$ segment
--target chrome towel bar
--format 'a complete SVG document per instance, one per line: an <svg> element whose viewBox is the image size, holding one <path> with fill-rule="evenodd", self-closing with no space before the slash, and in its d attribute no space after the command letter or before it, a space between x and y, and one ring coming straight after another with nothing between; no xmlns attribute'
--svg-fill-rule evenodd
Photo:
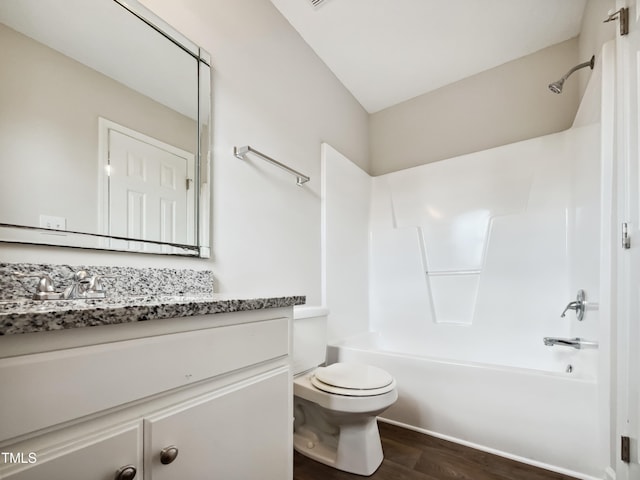
<svg viewBox="0 0 640 480"><path fill-rule="evenodd" d="M296 176L296 182L298 186L302 186L302 185L310 180L310 177L303 174L272 158L258 151L247 145L248 146L236 147L234 145L234 156L242 160L246 160L246 153L253 153L261 158L274 165Z"/></svg>

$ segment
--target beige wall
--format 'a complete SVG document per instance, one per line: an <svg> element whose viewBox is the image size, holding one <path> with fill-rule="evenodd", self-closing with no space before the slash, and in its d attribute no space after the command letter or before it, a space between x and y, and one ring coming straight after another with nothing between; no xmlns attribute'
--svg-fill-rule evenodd
<svg viewBox="0 0 640 480"><path fill-rule="evenodd" d="M547 85L561 77L576 62L578 55L578 40L572 39L441 88L371 115L370 120L370 135L373 175L378 175L564 130L570 127L578 106L578 89L573 78L567 81L565 90L560 96L549 92Z"/></svg>
<svg viewBox="0 0 640 480"><path fill-rule="evenodd" d="M378 175L563 130L570 127L591 74L588 69L581 70L568 79L561 95L549 94L547 84L560 78L573 66L588 60L594 54L598 60L603 43L616 37L618 22L603 23L608 11L614 8L615 0L588 0L582 21L582 29L579 37L548 48L370 115L371 174Z"/></svg>

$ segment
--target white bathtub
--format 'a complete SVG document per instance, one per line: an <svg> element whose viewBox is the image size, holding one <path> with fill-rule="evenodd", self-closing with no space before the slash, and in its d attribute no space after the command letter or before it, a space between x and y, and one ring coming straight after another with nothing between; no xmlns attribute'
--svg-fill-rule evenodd
<svg viewBox="0 0 640 480"><path fill-rule="evenodd" d="M580 377L580 373L566 373L563 368L555 372L470 362L464 362L400 353L389 350L389 343L375 334L369 334L352 338L328 347L327 356L328 363L339 361L355 361L377 366L390 372L398 382L399 400L384 413L382 419L416 430L538 466L584 479L602 479L605 462L600 453L597 413L597 384L593 378Z"/></svg>

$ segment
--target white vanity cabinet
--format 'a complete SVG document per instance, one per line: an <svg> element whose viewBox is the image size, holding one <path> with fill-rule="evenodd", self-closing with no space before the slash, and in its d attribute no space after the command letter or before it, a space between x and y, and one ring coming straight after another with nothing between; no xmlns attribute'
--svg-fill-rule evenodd
<svg viewBox="0 0 640 480"><path fill-rule="evenodd" d="M167 320L150 327L153 335L145 336L141 327L105 330L112 341L0 358L0 479L15 480L73 479L120 480L136 479L145 480L217 480L280 480L292 478L292 384L290 364L290 342L291 307L203 316L199 318ZM11 453L3 459L1 451Z"/></svg>

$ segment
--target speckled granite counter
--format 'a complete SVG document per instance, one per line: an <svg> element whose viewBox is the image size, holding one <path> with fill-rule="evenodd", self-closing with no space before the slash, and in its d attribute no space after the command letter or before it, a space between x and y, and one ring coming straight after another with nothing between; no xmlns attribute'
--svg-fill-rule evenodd
<svg viewBox="0 0 640 480"><path fill-rule="evenodd" d="M302 305L307 300L304 296L258 297L239 297L217 294L202 296L149 296L112 298L96 300L25 301L0 301L0 335L5 335L127 323L169 318L234 312Z"/></svg>
<svg viewBox="0 0 640 480"><path fill-rule="evenodd" d="M16 263L0 263L0 335L5 335L69 329L83 327L128 323L160 319L285 307L305 304L305 296L275 296L263 297L214 294L215 279L212 271L202 270L108 266L65 265ZM48 274L55 286L56 291L61 291L72 282L73 273L83 269L91 274L105 276L107 299L91 299L48 301L27 300L33 296L38 279L34 278L20 280L16 274Z"/></svg>

